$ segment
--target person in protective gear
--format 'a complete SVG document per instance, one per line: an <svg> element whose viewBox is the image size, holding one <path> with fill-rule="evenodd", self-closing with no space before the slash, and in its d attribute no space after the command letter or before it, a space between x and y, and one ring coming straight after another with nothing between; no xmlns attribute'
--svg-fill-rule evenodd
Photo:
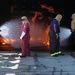
<svg viewBox="0 0 75 75"><path fill-rule="evenodd" d="M72 18L71 25L71 31L75 33L75 13L71 15L73 16L70 18Z"/></svg>
<svg viewBox="0 0 75 75"><path fill-rule="evenodd" d="M20 38L22 42L21 43L22 51L22 55L19 57L23 57L30 56L30 42L29 44L30 38L30 24L26 16L23 16L22 18L21 16L22 24L21 32L22 30Z"/></svg>
<svg viewBox="0 0 75 75"><path fill-rule="evenodd" d="M72 40L72 44L74 49L75 47L75 13L73 13L71 18L72 18L71 25L71 29L72 35L71 33Z"/></svg>
<svg viewBox="0 0 75 75"><path fill-rule="evenodd" d="M62 19L62 15L60 14L59 14L51 21L50 26L49 34L50 40L50 56L59 56L57 55L61 54L60 47L59 35L60 31L60 27L59 27L61 19Z"/></svg>

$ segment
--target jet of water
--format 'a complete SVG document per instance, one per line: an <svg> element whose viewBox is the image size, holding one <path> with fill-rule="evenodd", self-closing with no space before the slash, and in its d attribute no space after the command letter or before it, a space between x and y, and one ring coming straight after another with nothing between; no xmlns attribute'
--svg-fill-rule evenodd
<svg viewBox="0 0 75 75"><path fill-rule="evenodd" d="M71 30L68 28L60 27L60 44L61 46L65 46L68 45L68 40L71 34Z"/></svg>
<svg viewBox="0 0 75 75"><path fill-rule="evenodd" d="M0 35L10 43L8 44L10 44L15 48L20 48L21 46L21 41L19 37L20 37L21 33L21 26L22 24L20 19L18 18L19 19L15 19L17 18L13 19L9 21L4 23L0 28ZM30 33L31 35L30 46L42 46L40 45L44 46L43 42L45 42L45 35L44 31L45 31L42 27L42 26L38 24L34 25L36 26L30 25ZM68 44L67 40L71 34L70 29L62 27L60 27L60 45L62 46L63 45L67 45Z"/></svg>
<svg viewBox="0 0 75 75"><path fill-rule="evenodd" d="M1 36L9 42L9 44L10 44L15 48L20 48L21 46L21 42L20 38L21 32L21 26L22 24L20 19L13 19L9 21L4 23L0 28L1 32L0 33ZM34 40L30 40L30 44L32 44L29 46L39 46L44 45L43 42L44 41L46 40L43 40L44 36L44 32L42 28L40 28L42 27L38 25L32 26L34 25L30 25L30 30L31 38Z"/></svg>
<svg viewBox="0 0 75 75"><path fill-rule="evenodd" d="M21 42L19 38L20 37L21 29L21 21L18 19L13 19L3 24L0 28L1 32L0 31L0 35L8 41L12 46L16 48L20 48L21 46Z"/></svg>

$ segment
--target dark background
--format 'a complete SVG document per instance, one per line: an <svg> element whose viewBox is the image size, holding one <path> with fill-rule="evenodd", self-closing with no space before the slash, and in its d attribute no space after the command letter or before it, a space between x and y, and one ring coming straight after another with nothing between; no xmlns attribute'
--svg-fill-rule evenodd
<svg viewBox="0 0 75 75"><path fill-rule="evenodd" d="M11 16L11 12L10 14L11 10L11 7L13 4L16 15L21 15L23 11L24 12L26 12L24 14L28 15L32 15L33 14L29 14L34 11L38 11L43 12L44 16L48 17L51 13L46 10L41 8L40 4L46 4L48 6L52 6L54 9L56 13L58 13L62 14L63 18L61 24L61 26L69 27L70 29L71 16L74 12L75 14L75 1L73 0L0 0L0 17L1 15L0 20L0 24L2 22L2 18L5 18L6 15L6 17Z"/></svg>

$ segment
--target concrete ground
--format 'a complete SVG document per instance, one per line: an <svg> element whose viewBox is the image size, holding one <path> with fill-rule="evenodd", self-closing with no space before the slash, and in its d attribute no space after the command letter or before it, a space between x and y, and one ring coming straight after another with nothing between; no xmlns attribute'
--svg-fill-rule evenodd
<svg viewBox="0 0 75 75"><path fill-rule="evenodd" d="M65 53L65 54L64 56L52 57L50 56L48 52L41 52L31 51L31 55L30 57L22 58L21 58L18 56L22 54L20 53L12 52L8 51L10 52L0 52L0 75L75 75L75 59L69 54L71 53Z"/></svg>

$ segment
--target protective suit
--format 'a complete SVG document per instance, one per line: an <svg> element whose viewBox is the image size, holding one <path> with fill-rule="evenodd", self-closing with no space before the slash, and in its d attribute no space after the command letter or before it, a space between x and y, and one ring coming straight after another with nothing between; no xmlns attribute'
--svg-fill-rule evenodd
<svg viewBox="0 0 75 75"><path fill-rule="evenodd" d="M22 49L22 56L20 57L30 56L30 45L29 40L30 42L30 25L28 21L26 16L24 16L20 19L22 19L22 26L21 30L22 32L20 38L22 40L21 44L22 43L21 45Z"/></svg>
<svg viewBox="0 0 75 75"><path fill-rule="evenodd" d="M75 47L75 13L71 15L73 16L70 18L72 18L71 25L71 32L72 32L71 36L72 40L72 45L74 49Z"/></svg>
<svg viewBox="0 0 75 75"><path fill-rule="evenodd" d="M59 27L61 19L62 19L62 16L59 14L51 21L50 26L49 36L50 38L50 56L56 56L61 53L60 48L59 35L60 31L60 27Z"/></svg>
<svg viewBox="0 0 75 75"><path fill-rule="evenodd" d="M75 32L75 14L72 14L72 16L71 27L72 32Z"/></svg>

